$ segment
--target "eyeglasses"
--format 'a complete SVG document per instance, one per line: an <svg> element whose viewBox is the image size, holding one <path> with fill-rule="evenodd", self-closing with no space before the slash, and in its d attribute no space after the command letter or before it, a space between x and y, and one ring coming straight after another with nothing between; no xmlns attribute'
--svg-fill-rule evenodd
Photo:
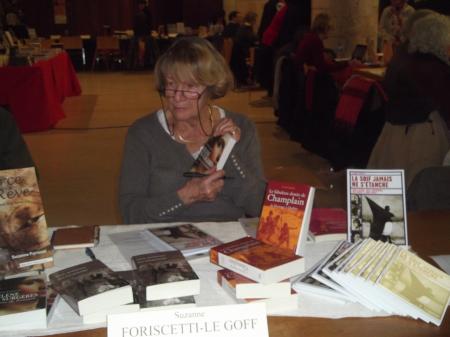
<svg viewBox="0 0 450 337"><path fill-rule="evenodd" d="M170 88L163 88L162 90L162 94L166 97L173 97L175 96L177 92L179 92L187 99L197 99L201 97L205 91L206 89L201 92L185 90L174 89Z"/></svg>

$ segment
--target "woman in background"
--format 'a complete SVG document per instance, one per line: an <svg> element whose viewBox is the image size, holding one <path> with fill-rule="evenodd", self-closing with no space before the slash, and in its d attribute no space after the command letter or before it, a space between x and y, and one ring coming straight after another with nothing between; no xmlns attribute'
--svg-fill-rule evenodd
<svg viewBox="0 0 450 337"><path fill-rule="evenodd" d="M157 111L138 120L130 127L126 140L120 180L119 203L125 223L139 223L185 221L208 221L235 220L246 215L251 216L258 216L261 209L265 186L260 154L260 147L254 124L242 115L225 110L218 106L211 104L213 100L224 96L230 88L233 81L231 73L223 57L206 39L193 37L178 39L158 61L155 68L156 87L162 97L162 108ZM223 170L212 169L206 176L197 178L185 178L182 173L189 171L195 159L210 137L222 135L229 132L237 141ZM225 172L234 179L224 179Z"/></svg>

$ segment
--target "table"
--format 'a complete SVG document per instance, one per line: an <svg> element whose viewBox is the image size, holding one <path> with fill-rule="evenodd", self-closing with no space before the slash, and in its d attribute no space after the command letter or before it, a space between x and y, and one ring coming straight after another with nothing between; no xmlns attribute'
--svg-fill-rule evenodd
<svg viewBox="0 0 450 337"><path fill-rule="evenodd" d="M268 317L270 337L278 337L311 336L317 337L336 336L350 337L354 336L413 337L446 337L450 336L450 311L448 311L440 327L407 318L395 317L369 318L355 318L333 319L302 317ZM444 254L450 254L450 211L422 211L408 214L408 226L410 243L415 251L420 255L430 261L427 257L431 255ZM105 328L55 335L61 337L103 337L107 335Z"/></svg>
<svg viewBox="0 0 450 337"><path fill-rule="evenodd" d="M42 60L37 62L31 66L11 67L6 67L0 68L0 105L6 105L11 111L22 133L46 130L52 128L57 122L65 117L62 105L65 98L71 96L76 96L81 94L81 88L77 77L67 52L62 52L46 60Z"/></svg>
<svg viewBox="0 0 450 337"><path fill-rule="evenodd" d="M377 81L382 81L384 78L386 70L386 67L360 67L362 68L357 68L353 70L353 73L361 75Z"/></svg>

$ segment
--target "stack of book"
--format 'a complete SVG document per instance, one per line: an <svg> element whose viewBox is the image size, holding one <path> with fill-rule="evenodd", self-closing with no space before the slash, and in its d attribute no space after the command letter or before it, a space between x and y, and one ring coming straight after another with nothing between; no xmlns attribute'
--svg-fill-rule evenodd
<svg viewBox="0 0 450 337"><path fill-rule="evenodd" d="M381 311L391 314L407 316L437 325L441 324L450 300L450 276L444 272L433 266L406 249L388 242L376 241L370 238L353 243L341 242L329 256L311 271L302 276L294 282L293 287L298 290L311 290L315 288L317 292L323 295L358 302L375 311Z"/></svg>
<svg viewBox="0 0 450 337"><path fill-rule="evenodd" d="M210 252L210 261L224 268L218 271L218 282L237 302L244 302L252 300L262 300L266 302L268 313L294 309L297 307L297 293L291 290L291 285L289 279L304 272L305 262L302 255L305 248L315 188L306 185L272 181L267 186L265 198L257 231L256 238L246 237L214 247Z"/></svg>

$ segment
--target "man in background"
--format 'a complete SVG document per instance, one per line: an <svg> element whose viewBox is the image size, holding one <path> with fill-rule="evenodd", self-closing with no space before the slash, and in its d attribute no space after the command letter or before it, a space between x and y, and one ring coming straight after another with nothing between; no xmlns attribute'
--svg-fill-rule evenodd
<svg viewBox="0 0 450 337"><path fill-rule="evenodd" d="M234 38L240 26L242 21L242 17L239 11L233 11L229 13L228 18L229 22L228 23L225 27L223 33L223 38Z"/></svg>

